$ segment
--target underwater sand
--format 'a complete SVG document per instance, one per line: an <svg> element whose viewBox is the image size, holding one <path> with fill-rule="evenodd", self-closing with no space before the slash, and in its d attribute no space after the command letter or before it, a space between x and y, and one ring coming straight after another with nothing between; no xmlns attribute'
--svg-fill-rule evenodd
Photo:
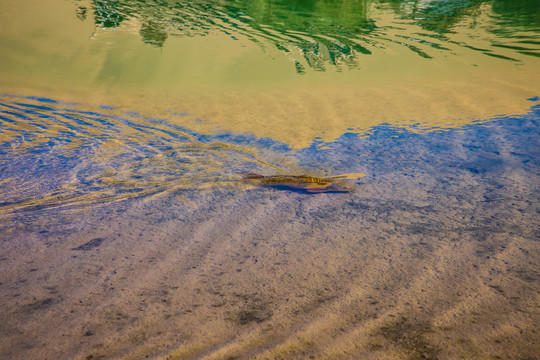
<svg viewBox="0 0 540 360"><path fill-rule="evenodd" d="M297 155L305 164L348 159L343 165L366 173L353 193L308 194L229 184L89 207L21 211L0 221L0 359L272 359L535 359L539 353L540 299L538 109L534 113L520 118L506 119L457 131L418 133L385 126L375 128L367 139L347 134L317 153L307 149Z"/></svg>

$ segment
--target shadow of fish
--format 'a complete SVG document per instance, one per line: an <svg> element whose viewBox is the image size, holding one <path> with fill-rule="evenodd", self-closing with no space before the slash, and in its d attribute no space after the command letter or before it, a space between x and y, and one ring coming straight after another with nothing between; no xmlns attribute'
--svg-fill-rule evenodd
<svg viewBox="0 0 540 360"><path fill-rule="evenodd" d="M335 192L350 192L355 191L356 188L340 179L352 179L364 176L364 174L354 174L356 177L351 177L347 174L331 177L326 177L322 178L305 175L274 175L266 176L254 173L245 172L241 172L244 181L248 181L259 185L272 187L276 189L312 193Z"/></svg>

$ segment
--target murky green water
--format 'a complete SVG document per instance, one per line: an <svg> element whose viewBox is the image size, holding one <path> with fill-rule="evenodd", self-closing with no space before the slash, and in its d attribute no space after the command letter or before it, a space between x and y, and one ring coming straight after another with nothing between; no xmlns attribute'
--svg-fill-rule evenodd
<svg viewBox="0 0 540 360"><path fill-rule="evenodd" d="M540 288L539 210L540 202L540 2L533 0L387 0L218 0L214 1L0 0L0 359L254 359L393 359L536 358L539 328L538 295Z"/></svg>

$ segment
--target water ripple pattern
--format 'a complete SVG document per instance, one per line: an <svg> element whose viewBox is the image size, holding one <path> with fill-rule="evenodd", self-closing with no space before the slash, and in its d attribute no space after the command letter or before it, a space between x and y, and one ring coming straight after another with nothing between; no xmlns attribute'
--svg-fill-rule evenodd
<svg viewBox="0 0 540 360"><path fill-rule="evenodd" d="M426 59L464 53L469 50L512 61L520 61L525 56L540 56L538 33L540 29L540 1L530 0L517 2L506 0L417 1L405 0L349 0L343 1L323 0L311 1L267 0L177 1L95 0L89 5L80 5L77 14L82 20L86 19L91 7L97 29L118 28L124 27L130 31L137 31L145 43L159 47L163 46L169 36L204 36L218 30L237 40L246 40L258 43L263 47L271 46L280 49L291 58L295 65L298 73L305 73L306 67L323 72L328 66L357 67L359 56L382 53L395 46L403 47Z"/></svg>
<svg viewBox="0 0 540 360"><path fill-rule="evenodd" d="M159 194L181 189L205 186L215 183L225 183L236 178L239 171L286 171L279 157L289 148L268 139L258 139L237 135L203 135L187 131L159 120L149 120L135 114L120 116L107 107L92 110L82 109L82 106L62 103L46 98L2 96L0 100L0 214L21 210L70 205L84 205ZM274 153L273 157L267 156L270 152Z"/></svg>

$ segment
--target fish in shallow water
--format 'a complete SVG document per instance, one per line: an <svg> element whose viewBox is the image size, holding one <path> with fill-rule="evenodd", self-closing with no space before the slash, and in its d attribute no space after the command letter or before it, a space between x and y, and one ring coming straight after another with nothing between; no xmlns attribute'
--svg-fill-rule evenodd
<svg viewBox="0 0 540 360"><path fill-rule="evenodd" d="M254 173L244 172L239 173L244 176L243 180L253 182L261 185L273 187L279 189L312 193L333 192L351 192L356 189L351 185L341 180L344 179L355 179L364 176L364 174L346 174L337 176L320 178L306 175L274 175L266 176Z"/></svg>

